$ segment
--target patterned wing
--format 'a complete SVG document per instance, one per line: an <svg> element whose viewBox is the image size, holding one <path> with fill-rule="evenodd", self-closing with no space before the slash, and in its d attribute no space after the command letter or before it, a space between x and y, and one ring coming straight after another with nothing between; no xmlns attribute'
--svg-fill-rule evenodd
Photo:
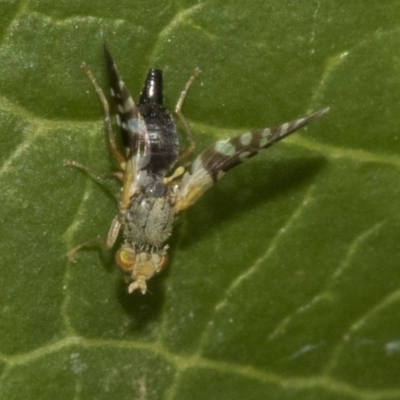
<svg viewBox="0 0 400 400"><path fill-rule="evenodd" d="M104 52L111 90L111 94L115 102L117 108L116 113L117 123L120 129L122 140L124 145L127 150L126 154L127 160L136 156L136 166L137 170L142 169L149 163L150 157L150 141L145 122L139 111L126 86L118 72L116 65L106 45L104 43Z"/></svg>
<svg viewBox="0 0 400 400"><path fill-rule="evenodd" d="M176 188L176 196L175 208L176 212L183 210L191 205L207 190L229 170L244 161L256 155L260 150L268 147L281 140L307 124L311 121L320 117L328 112L330 108L325 108L306 117L282 124L276 127L261 129L245 133L239 136L226 140L222 140L218 141L212 146L203 151L194 161L191 169L191 173L186 172L181 181Z"/></svg>

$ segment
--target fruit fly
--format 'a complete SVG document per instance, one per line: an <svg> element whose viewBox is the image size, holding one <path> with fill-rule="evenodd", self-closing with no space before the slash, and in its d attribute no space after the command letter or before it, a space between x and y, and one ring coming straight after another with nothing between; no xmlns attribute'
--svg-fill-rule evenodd
<svg viewBox="0 0 400 400"><path fill-rule="evenodd" d="M163 106L163 81L162 70L150 68L137 104L133 99L121 77L106 45L104 51L112 97L116 107L116 118L122 140L122 149L118 148L111 122L108 102L96 80L85 63L82 68L90 80L100 99L104 109L106 130L111 151L119 167L119 171L113 174L120 181L119 210L111 224L106 243L106 248L112 248L121 230L123 244L116 254L116 263L129 282L128 293L139 290L144 294L147 290L147 281L166 266L168 258L166 241L171 235L176 214L192 205L231 168L254 156L261 150L270 146L328 112L327 108L276 127L257 129L226 140L219 140L198 155L193 161L188 169L182 166L182 161L193 151L195 146L190 127L181 111L184 100L191 85L201 71L196 69L181 93L176 106L175 112L187 133L190 144L186 149L181 151L177 129L172 114ZM66 164L90 172L87 168L76 162L67 161ZM72 260L76 251L89 243L85 242L71 250L68 254Z"/></svg>

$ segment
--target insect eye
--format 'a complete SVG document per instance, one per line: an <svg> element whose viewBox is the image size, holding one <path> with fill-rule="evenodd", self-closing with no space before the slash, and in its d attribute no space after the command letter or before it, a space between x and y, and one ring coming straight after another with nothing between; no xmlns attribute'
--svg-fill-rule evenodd
<svg viewBox="0 0 400 400"><path fill-rule="evenodd" d="M136 255L133 249L131 248L126 247L119 250L116 254L116 262L121 271L127 274L131 273L136 262Z"/></svg>

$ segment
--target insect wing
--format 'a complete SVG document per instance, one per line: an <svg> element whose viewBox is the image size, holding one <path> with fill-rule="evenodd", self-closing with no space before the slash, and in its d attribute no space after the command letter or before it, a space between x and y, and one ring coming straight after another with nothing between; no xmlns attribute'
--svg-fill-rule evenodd
<svg viewBox="0 0 400 400"><path fill-rule="evenodd" d="M118 72L116 65L112 57L104 43L104 51L111 90L111 94L116 104L117 108L116 116L118 125L120 129L122 140L124 145L127 150L126 155L128 159L134 157L136 158L135 166L137 170L143 169L149 163L151 154L150 149L150 141L145 122L126 86Z"/></svg>
<svg viewBox="0 0 400 400"><path fill-rule="evenodd" d="M187 172L183 176L182 180L175 189L177 194L175 205L176 212L183 210L191 205L207 190L229 170L244 161L256 155L261 150L266 148L283 139L292 133L306 125L311 121L320 117L328 112L330 108L325 108L306 117L294 120L275 127L260 129L240 135L230 139L217 141L214 145L203 151L194 161L192 165L191 173Z"/></svg>

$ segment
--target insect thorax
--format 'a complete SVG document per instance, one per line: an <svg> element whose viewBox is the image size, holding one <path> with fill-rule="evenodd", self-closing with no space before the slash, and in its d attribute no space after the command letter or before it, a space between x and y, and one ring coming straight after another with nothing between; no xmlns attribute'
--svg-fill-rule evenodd
<svg viewBox="0 0 400 400"><path fill-rule="evenodd" d="M139 191L134 194L131 200L129 208L125 212L123 223L123 232L124 242L134 247L153 246L159 247L167 240L171 233L174 219L174 209L172 204L170 191L159 176L153 175L147 184Z"/></svg>

